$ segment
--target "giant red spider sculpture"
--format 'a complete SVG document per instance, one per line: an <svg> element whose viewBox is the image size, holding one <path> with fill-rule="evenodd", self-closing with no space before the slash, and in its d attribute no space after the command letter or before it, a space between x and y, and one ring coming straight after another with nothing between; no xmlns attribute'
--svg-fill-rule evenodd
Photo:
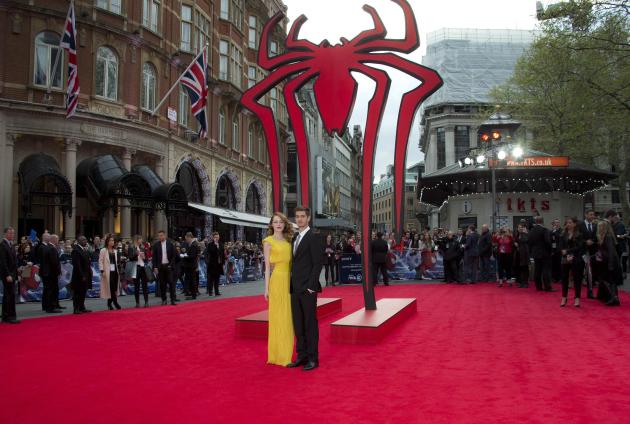
<svg viewBox="0 0 630 424"><path fill-rule="evenodd" d="M283 17L282 13L276 14L265 26L262 32L257 64L270 72L268 76L244 93L241 102L248 109L257 115L261 121L269 150L273 189L273 203L275 210L281 210L282 189L278 136L272 109L259 103L260 99L275 86L285 80L284 95L294 134L299 165L301 204L310 205L310 166L308 142L301 108L296 99L296 92L310 81L314 80L313 88L316 101L325 129L331 136L335 131L340 135L346 131L357 93L357 84L350 72L360 72L376 82L375 92L369 103L363 147L362 194L362 246L363 284L366 309L376 309L370 263L370 254L372 205L372 182L377 139L390 87L390 78L385 71L367 65L371 64L384 65L400 70L421 81L421 85L403 95L401 103L396 134L394 170L394 194L395 228L401 235L404 216L405 163L409 135L415 114L421 102L441 86L443 82L437 72L396 55L390 52L411 53L419 47L418 29L413 12L407 0L392 0L404 10L406 33L404 39L385 39L387 32L376 10L367 4L362 8L370 14L375 28L364 31L351 40L341 38L341 44L332 46L326 39L318 45L298 37L299 30L307 19L303 14L293 23L286 40L286 53L273 57L269 57L269 32Z"/></svg>

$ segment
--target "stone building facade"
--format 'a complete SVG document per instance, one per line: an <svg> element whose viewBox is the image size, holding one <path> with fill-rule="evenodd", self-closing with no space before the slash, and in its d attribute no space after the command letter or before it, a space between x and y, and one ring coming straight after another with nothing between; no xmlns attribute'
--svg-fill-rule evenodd
<svg viewBox="0 0 630 424"><path fill-rule="evenodd" d="M270 16L287 7L277 0L112 0L76 1L78 74L81 91L76 116L65 119L64 98L68 57L58 46L69 4L66 0L2 1L0 8L0 146L3 162L0 189L0 223L16 227L20 233L48 230L73 239L79 232L91 236L114 232L125 238L137 233L152 237L158 229L168 229L173 237L191 230L201 237L217 229L226 239L260 238L242 227L223 224L217 217L195 213L192 209L168 214L155 199L157 185L178 182L184 190L187 201L262 215L270 214L271 183L266 144L258 119L239 105L242 92L266 75L255 63L263 25ZM176 87L159 110L151 113L195 56L207 45L209 62L208 137L199 140L197 122L190 111L190 102L182 87ZM280 86L269 93L263 101L276 111L283 154L286 163L287 120ZM273 32L269 48L272 54L280 54L286 33L286 21ZM24 183L24 164L47 163L28 188ZM71 208L62 209L58 202L70 188ZM58 192L58 197L42 198L44 192ZM55 73L53 69L57 54L61 59Z"/></svg>

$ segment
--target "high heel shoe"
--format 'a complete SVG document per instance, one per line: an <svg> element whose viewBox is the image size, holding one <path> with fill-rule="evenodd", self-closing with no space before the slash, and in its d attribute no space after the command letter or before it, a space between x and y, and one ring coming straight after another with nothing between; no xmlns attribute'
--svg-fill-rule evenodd
<svg viewBox="0 0 630 424"><path fill-rule="evenodd" d="M115 302L114 305L117 310L118 310L122 309L118 302Z"/></svg>
<svg viewBox="0 0 630 424"><path fill-rule="evenodd" d="M580 307L580 298L575 298L574 302L574 306L576 307Z"/></svg>
<svg viewBox="0 0 630 424"><path fill-rule="evenodd" d="M563 297L561 301L561 305L560 305L561 307L565 307L567 303L567 298L565 297Z"/></svg>
<svg viewBox="0 0 630 424"><path fill-rule="evenodd" d="M113 310L114 309L112 305L112 301L109 299L108 298L107 305L109 310Z"/></svg>

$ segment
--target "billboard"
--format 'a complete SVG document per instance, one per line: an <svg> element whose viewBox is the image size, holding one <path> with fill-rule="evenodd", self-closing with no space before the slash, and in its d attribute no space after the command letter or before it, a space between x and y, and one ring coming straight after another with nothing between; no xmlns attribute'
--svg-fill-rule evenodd
<svg viewBox="0 0 630 424"><path fill-rule="evenodd" d="M317 186L320 190L317 190L317 213L331 217L338 217L340 213L340 193L338 176L334 165L320 155L317 159Z"/></svg>

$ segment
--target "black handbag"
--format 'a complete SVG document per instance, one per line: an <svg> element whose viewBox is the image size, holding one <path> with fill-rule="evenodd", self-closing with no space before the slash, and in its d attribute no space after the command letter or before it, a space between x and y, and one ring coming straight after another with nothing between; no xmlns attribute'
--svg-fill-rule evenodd
<svg viewBox="0 0 630 424"><path fill-rule="evenodd" d="M144 269L145 269L146 277L148 282L152 282L156 280L155 274L154 273L150 266L145 266Z"/></svg>

